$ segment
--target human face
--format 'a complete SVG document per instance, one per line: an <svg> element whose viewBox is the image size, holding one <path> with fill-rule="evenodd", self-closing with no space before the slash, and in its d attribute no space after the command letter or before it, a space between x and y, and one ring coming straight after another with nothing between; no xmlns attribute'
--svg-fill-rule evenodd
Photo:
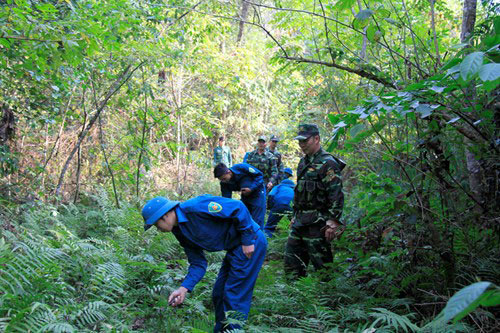
<svg viewBox="0 0 500 333"><path fill-rule="evenodd" d="M262 140L258 140L258 149L262 151L263 150L266 148L266 141Z"/></svg>
<svg viewBox="0 0 500 333"><path fill-rule="evenodd" d="M319 136L317 135L313 135L306 139L302 140L298 140L299 142L299 146L304 154L311 156L312 155L318 151L320 147L319 140Z"/></svg>
<svg viewBox="0 0 500 333"><path fill-rule="evenodd" d="M232 177L232 174L230 170L229 172L228 172L224 174L217 178L221 181L221 182L226 183L230 181Z"/></svg>
<svg viewBox="0 0 500 333"><path fill-rule="evenodd" d="M172 209L164 215L154 224L159 232L171 232L173 228L177 225L177 216L175 212L175 209Z"/></svg>
<svg viewBox="0 0 500 333"><path fill-rule="evenodd" d="M273 150L274 151L277 145L277 141L270 141L269 146L270 150Z"/></svg>
<svg viewBox="0 0 500 333"><path fill-rule="evenodd" d="M219 145L221 148L224 144L224 140L219 140Z"/></svg>

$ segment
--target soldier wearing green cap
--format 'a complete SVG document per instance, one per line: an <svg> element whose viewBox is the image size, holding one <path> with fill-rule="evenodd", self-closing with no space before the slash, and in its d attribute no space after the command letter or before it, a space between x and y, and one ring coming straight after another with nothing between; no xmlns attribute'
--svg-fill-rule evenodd
<svg viewBox="0 0 500 333"><path fill-rule="evenodd" d="M223 136L219 136L218 146L214 148L213 153L213 166L215 166L220 163L224 163L227 167L231 167L232 165L232 158L231 151L229 147L224 145L225 140Z"/></svg>
<svg viewBox="0 0 500 333"><path fill-rule="evenodd" d="M325 264L333 262L331 243L333 239L341 234L342 229L340 220L344 202L342 187L341 171L345 167L345 163L328 153L321 147L319 130L316 124L301 124L298 130L298 134L295 138L299 143L300 148L305 155L301 159L297 168L297 184L294 191L292 224L285 252L285 271L290 275L296 277L306 276L307 264L311 262L316 270L323 268Z"/></svg>
<svg viewBox="0 0 500 333"><path fill-rule="evenodd" d="M258 139L258 145L257 149L251 152L247 152L244 158L243 164L244 163L250 164L262 172L264 176L264 183L268 192L270 191L272 187L278 183L278 172L275 155L266 150L266 141L267 141L265 136L260 136Z"/></svg>
<svg viewBox="0 0 500 333"><path fill-rule="evenodd" d="M285 179L284 172L284 167L282 161L282 156L281 152L278 151L277 146L278 141L279 143L279 139L276 135L272 135L270 139L269 144L268 151L272 153L275 157L278 171L278 182L279 182L284 179Z"/></svg>

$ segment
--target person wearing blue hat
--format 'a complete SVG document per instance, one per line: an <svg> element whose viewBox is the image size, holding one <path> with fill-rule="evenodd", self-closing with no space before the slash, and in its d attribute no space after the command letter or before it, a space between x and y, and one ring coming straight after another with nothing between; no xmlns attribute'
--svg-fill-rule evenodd
<svg viewBox="0 0 500 333"><path fill-rule="evenodd" d="M273 237L277 225L283 216L291 214L292 209L290 204L294 196L294 191L295 183L289 178L293 176L293 171L289 168L284 168L283 173L283 180L276 186L272 189L268 196L268 207L270 211L267 222L264 229L266 236L270 238Z"/></svg>
<svg viewBox="0 0 500 333"><path fill-rule="evenodd" d="M214 332L239 329L241 325L227 323L228 319L246 320L249 313L253 291L256 281L264 260L267 248L267 241L264 234L252 218L247 208L241 201L209 195L202 195L183 202L173 201L163 197L157 197L148 201L142 210L145 231L154 226L161 232L172 232L185 251L189 264L188 272L180 287L170 294L168 300L169 305L176 307L183 303L188 292L192 292L195 286L205 274L207 262L203 252L227 251L213 289L212 298L215 309L215 317L216 321Z"/></svg>
<svg viewBox="0 0 500 333"><path fill-rule="evenodd" d="M220 180L221 193L223 197L231 198L233 191L241 191L241 201L245 204L254 220L258 223L262 229L264 225L266 209L266 191L262 172L251 165L244 163L236 164L229 168L221 162L214 169L214 177Z"/></svg>

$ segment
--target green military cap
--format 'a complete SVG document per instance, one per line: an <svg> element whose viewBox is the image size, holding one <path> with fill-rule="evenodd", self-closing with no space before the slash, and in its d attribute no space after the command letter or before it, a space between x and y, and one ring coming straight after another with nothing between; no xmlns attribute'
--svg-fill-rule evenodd
<svg viewBox="0 0 500 333"><path fill-rule="evenodd" d="M319 129L317 125L315 124L300 124L298 128L298 135L293 139L298 140L305 140L314 135L319 135Z"/></svg>
<svg viewBox="0 0 500 333"><path fill-rule="evenodd" d="M267 142L267 140L266 136L262 135L258 137L258 141L263 141Z"/></svg>
<svg viewBox="0 0 500 333"><path fill-rule="evenodd" d="M279 142L279 138L275 135L272 135L270 139L270 141L272 141Z"/></svg>

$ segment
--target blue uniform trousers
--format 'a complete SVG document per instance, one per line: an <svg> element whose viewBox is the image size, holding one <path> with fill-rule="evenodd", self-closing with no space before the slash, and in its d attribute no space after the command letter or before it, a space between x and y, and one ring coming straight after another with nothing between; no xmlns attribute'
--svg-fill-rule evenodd
<svg viewBox="0 0 500 333"><path fill-rule="evenodd" d="M271 238L273 235L276 229L277 225L282 218L283 216L292 211L292 210L289 205L276 205L271 208L266 225L265 226L265 230L264 230L267 237Z"/></svg>
<svg viewBox="0 0 500 333"><path fill-rule="evenodd" d="M256 232L255 251L250 260L245 256L240 245L227 252L223 262L213 289L212 297L215 309L215 314L216 324L214 330L215 333L227 330L233 330L241 327L238 325L222 323L226 320L226 312L231 311L229 317L243 321L247 319L250 309L253 291L258 275L264 260L267 248L267 241L263 232L260 230Z"/></svg>
<svg viewBox="0 0 500 333"><path fill-rule="evenodd" d="M265 201L261 200L262 201L259 205L259 203L251 203L244 201L243 201L245 205L248 209L254 221L263 229L265 221L266 208Z"/></svg>

